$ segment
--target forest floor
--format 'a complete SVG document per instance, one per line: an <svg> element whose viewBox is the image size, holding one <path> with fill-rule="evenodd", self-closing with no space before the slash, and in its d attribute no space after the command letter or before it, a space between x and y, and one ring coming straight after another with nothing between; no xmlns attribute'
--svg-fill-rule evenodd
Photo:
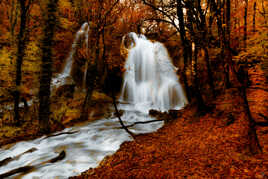
<svg viewBox="0 0 268 179"><path fill-rule="evenodd" d="M241 96L235 88L231 88L226 90L224 94L218 97L214 103L215 107L211 112L201 116L198 115L194 107L189 106L184 109L181 116L177 119L169 122L156 132L148 134L137 135L134 141L123 143L120 148L114 155L106 157L100 164L98 168L88 170L84 172L79 176L72 178L183 178L187 177L192 178L268 178L268 127L257 128L258 137L263 150L263 154L251 155L249 151L248 128L248 123L243 106L243 101ZM259 65L249 68L249 73L251 84L247 91L250 108L254 119L260 122L265 120L258 114L268 115L268 86L264 74Z"/></svg>

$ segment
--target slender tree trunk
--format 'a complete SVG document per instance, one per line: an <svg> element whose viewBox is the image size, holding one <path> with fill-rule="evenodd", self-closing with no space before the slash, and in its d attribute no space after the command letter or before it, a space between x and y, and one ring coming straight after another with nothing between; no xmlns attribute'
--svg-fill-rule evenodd
<svg viewBox="0 0 268 179"><path fill-rule="evenodd" d="M218 43L218 47L223 47L223 34L224 34L222 26L222 20L220 16L221 16L221 9L217 7L217 5L214 0L211 1L212 5L212 8L215 13L217 20L218 35L219 37ZM217 2L220 3L220 2L221 1Z"/></svg>
<svg viewBox="0 0 268 179"><path fill-rule="evenodd" d="M52 74L52 50L53 42L54 30L56 22L56 18L55 14L57 6L57 0L48 0L45 4L43 15L45 22L43 29L43 36L41 44L42 57L41 72L40 80L39 99L39 114L40 132L43 133L49 133L50 131L49 125L50 111L50 86Z"/></svg>
<svg viewBox="0 0 268 179"><path fill-rule="evenodd" d="M221 14L223 24L226 24L226 20L225 15L227 8L226 10L225 4L226 6L226 1L224 0L222 0L222 2L220 6L222 10L223 8L222 12L222 16Z"/></svg>
<svg viewBox="0 0 268 179"><path fill-rule="evenodd" d="M243 99L244 103L244 108L249 121L249 132L248 130L249 142L250 142L249 144L250 150L252 154L257 154L262 152L262 149L260 145L256 131L255 124L256 124L252 117L249 106L246 93L246 87L242 86L240 89L240 91L242 94Z"/></svg>
<svg viewBox="0 0 268 179"><path fill-rule="evenodd" d="M12 6L10 12L10 18L9 16L10 21L10 25L11 39L12 45L15 41L15 28L17 23L19 10L19 3L18 3L13 0L12 1ZM25 3L24 1L23 3Z"/></svg>
<svg viewBox="0 0 268 179"><path fill-rule="evenodd" d="M99 81L101 77L99 76L103 73L101 73L102 69L102 62L100 60L100 35L102 35L98 32L97 31L96 37L95 48L96 46L95 51L95 58L96 70L96 74L97 84L95 85L99 86L100 82L99 84Z"/></svg>
<svg viewBox="0 0 268 179"><path fill-rule="evenodd" d="M244 48L248 47L247 46L247 41L246 43L247 37L247 14L248 4L248 0L245 0L245 5L246 3L244 13L244 38L243 36L244 44Z"/></svg>
<svg viewBox="0 0 268 179"><path fill-rule="evenodd" d="M16 87L14 95L14 120L15 120L17 125L20 125L19 106L20 98L20 93L21 77L22 79L21 72L23 58L25 54L25 47L26 41L25 32L26 24L26 17L27 11L26 7L25 2L26 1L22 0L19 1L20 5L20 14L21 12L20 21L20 30L18 36L17 56L16 69Z"/></svg>
<svg viewBox="0 0 268 179"><path fill-rule="evenodd" d="M231 41L230 37L231 21L231 4L230 0L227 0L226 3L226 22L227 26L226 33L227 34L225 38L224 38L226 42L225 43L226 48L225 46L226 50L227 48L227 53L231 53L230 50L230 39ZM226 61L226 65L224 70L225 74L225 82L226 88L230 88L231 86L229 75L229 65ZM231 57L231 55L227 55L226 59L227 58Z"/></svg>
<svg viewBox="0 0 268 179"><path fill-rule="evenodd" d="M227 40L228 46L229 48L230 40L230 36L231 22L231 3L230 1L232 0L227 0L226 5L226 16L227 30Z"/></svg>
<svg viewBox="0 0 268 179"><path fill-rule="evenodd" d="M211 89L213 96L214 97L216 96L214 82L213 76L211 68L209 55L208 50L206 47L203 48L205 52L205 58L207 70L208 79L209 85Z"/></svg>
<svg viewBox="0 0 268 179"><path fill-rule="evenodd" d="M103 65L102 74L100 81L100 84L103 88L105 81L105 80L107 76L108 71L107 67L106 58L106 51L105 36L105 28L103 28L102 33L102 43L103 45L102 58Z"/></svg>
<svg viewBox="0 0 268 179"><path fill-rule="evenodd" d="M256 2L254 2L253 13L253 32L256 32L255 22L256 12Z"/></svg>
<svg viewBox="0 0 268 179"><path fill-rule="evenodd" d="M215 91L214 82L213 76L211 68L209 54L208 50L209 46L208 31L208 29L206 25L206 19L203 11L201 7L201 0L198 0L197 8L198 10L201 21L201 25L203 41L204 41L203 45L203 49L205 53L205 58L207 70L208 79L210 88L211 88L212 94L214 98L216 95Z"/></svg>
<svg viewBox="0 0 268 179"><path fill-rule="evenodd" d="M99 55L100 57L99 50L99 41L100 36L99 31L96 36L96 40L94 46L94 61L92 65L89 64L87 70L86 75L87 73L86 80L86 85L85 85L87 90L86 95L82 108L82 113L80 118L83 120L87 120L88 118L88 111L89 107L91 104L91 100L92 94L96 84L96 80L98 76L99 60Z"/></svg>
<svg viewBox="0 0 268 179"><path fill-rule="evenodd" d="M184 82L184 83L186 90L186 94L189 101L191 101L191 99L189 87L187 79L186 72L188 64L188 58L189 48L191 48L187 39L186 38L186 37L183 13L182 4L181 0L177 0L177 14L179 21L179 25L180 35L184 50L183 52L184 60L184 66L182 75Z"/></svg>
<svg viewBox="0 0 268 179"><path fill-rule="evenodd" d="M93 91L95 87L96 74L97 74L96 64L94 63L95 64L91 65L88 66L86 74L87 74L86 79L86 89L87 89L86 93L86 97L85 99L82 107L81 120L87 120L88 118L88 110L91 103L90 102L92 95Z"/></svg>
<svg viewBox="0 0 268 179"><path fill-rule="evenodd" d="M199 111L201 112L205 110L205 106L203 98L200 91L200 85L198 77L198 71L197 66L198 62L197 58L198 52L198 47L195 47L194 54L194 79L195 93L197 101Z"/></svg>

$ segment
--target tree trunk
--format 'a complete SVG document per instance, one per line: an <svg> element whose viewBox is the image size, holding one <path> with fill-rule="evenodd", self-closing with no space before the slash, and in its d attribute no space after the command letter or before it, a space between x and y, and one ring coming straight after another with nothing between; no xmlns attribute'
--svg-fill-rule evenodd
<svg viewBox="0 0 268 179"><path fill-rule="evenodd" d="M256 2L254 2L253 13L253 32L257 31L256 30L255 24L256 10Z"/></svg>
<svg viewBox="0 0 268 179"><path fill-rule="evenodd" d="M102 73L101 73L102 75L100 79L100 86L103 87L105 82L105 80L107 77L108 69L106 61L106 52L105 37L105 29L103 26L102 35L102 42L103 46L102 57L103 68L102 69Z"/></svg>
<svg viewBox="0 0 268 179"><path fill-rule="evenodd" d="M100 35L101 35L98 31L96 35L95 50L95 58L96 70L96 74L97 84L95 85L99 86L100 82L99 84L100 77L101 79L100 75L102 74L101 70L102 72L102 61L100 61Z"/></svg>
<svg viewBox="0 0 268 179"><path fill-rule="evenodd" d="M87 89L86 93L86 97L83 104L82 109L81 120L87 120L88 118L88 109L91 103L90 102L91 97L94 89L95 87L95 83L97 71L96 67L97 68L95 64L92 65L90 65L87 70L86 83L86 89Z"/></svg>
<svg viewBox="0 0 268 179"><path fill-rule="evenodd" d="M211 89L213 96L214 97L216 96L214 82L213 76L211 68L209 56L208 49L205 47L203 48L205 52L205 58L207 70L208 79L209 85Z"/></svg>
<svg viewBox="0 0 268 179"><path fill-rule="evenodd" d="M246 43L247 37L247 14L248 4L248 0L245 0L246 6L245 4L244 18L244 38L243 36L244 44L244 48L248 47L247 46L247 41Z"/></svg>
<svg viewBox="0 0 268 179"><path fill-rule="evenodd" d="M253 154L257 154L262 152L262 149L260 145L256 131L255 122L252 117L248 103L246 92L246 89L243 85L240 89L240 91L242 94L243 99L244 103L244 108L246 112L249 122L249 129L248 133L249 141L250 152Z"/></svg>
<svg viewBox="0 0 268 179"><path fill-rule="evenodd" d="M15 41L15 28L17 23L19 10L19 5L16 1L12 0L11 5L12 3L12 6L10 12L10 18L9 16L10 22L10 29L11 39L12 45ZM20 3L22 2L21 0ZM23 3L25 3L24 1Z"/></svg>
<svg viewBox="0 0 268 179"><path fill-rule="evenodd" d="M17 125L20 125L19 107L20 98L20 94L21 76L21 71L23 58L25 54L25 49L26 39L25 34L26 22L26 15L27 11L26 7L25 2L24 0L21 0L19 1L20 5L20 10L21 14L20 19L20 30L18 36L17 56L16 69L16 87L14 95L14 119Z"/></svg>
<svg viewBox="0 0 268 179"><path fill-rule="evenodd" d="M228 53L232 53L230 51L230 32L231 26L230 28L231 24L231 4L230 0L227 0L226 5L226 17L227 29L226 31L227 37L223 38L226 40L225 45L227 49ZM229 75L229 66L227 62L225 62L226 64L225 68L224 66L225 80L225 84L226 88L230 88L231 86ZM227 55L226 59L227 58L231 57L231 55Z"/></svg>
<svg viewBox="0 0 268 179"><path fill-rule="evenodd" d="M189 87L187 79L186 72L187 69L189 48L190 48L188 40L186 38L185 28L184 21L183 13L182 4L181 0L177 0L177 14L179 21L179 25L180 37L183 45L184 51L183 50L184 62L184 66L182 75L184 82L184 83L186 90L186 94L189 101L191 101L190 90L189 92Z"/></svg>
<svg viewBox="0 0 268 179"><path fill-rule="evenodd" d="M43 133L49 133L50 131L49 125L50 111L50 86L52 74L52 50L54 31L55 26L56 22L56 18L55 14L57 5L57 0L48 0L45 4L43 15L45 22L43 29L43 36L41 44L42 57L41 72L40 80L39 99L39 114L40 132Z"/></svg>
<svg viewBox="0 0 268 179"><path fill-rule="evenodd" d="M207 70L208 79L209 85L211 89L214 98L216 96L214 84L214 81L212 72L211 68L209 55L208 50L209 46L208 33L208 29L206 25L206 19L203 11L201 7L201 0L198 0L197 8L198 10L201 22L202 36L204 43L203 42L203 47L205 54L205 59Z"/></svg>
<svg viewBox="0 0 268 179"><path fill-rule="evenodd" d="M226 16L227 30L227 38L228 48L230 45L229 46L230 42L230 36L231 22L231 4L230 0L227 0L226 4L227 3L226 7L227 5L226 10Z"/></svg>
<svg viewBox="0 0 268 179"><path fill-rule="evenodd" d="M202 112L205 110L205 106L203 98L200 91L200 85L198 77L198 72L197 65L198 61L197 58L198 52L198 48L196 47L194 51L194 79L195 93L197 101L198 109L201 113Z"/></svg>
<svg viewBox="0 0 268 179"><path fill-rule="evenodd" d="M247 72L242 65L239 69L235 74L238 81L240 83L238 89L239 90L243 100L243 106L247 116L249 124L249 132L248 130L249 144L250 152L253 154L257 154L262 152L262 149L259 143L259 141L256 132L256 123L253 118L251 114L251 113L247 98L246 89L248 81L247 76Z"/></svg>

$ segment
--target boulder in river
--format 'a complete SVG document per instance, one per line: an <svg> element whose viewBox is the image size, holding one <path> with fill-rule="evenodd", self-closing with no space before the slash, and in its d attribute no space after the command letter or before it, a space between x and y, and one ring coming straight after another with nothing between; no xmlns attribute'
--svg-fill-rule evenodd
<svg viewBox="0 0 268 179"><path fill-rule="evenodd" d="M64 83L62 85L55 89L55 91L51 91L53 92L51 93L57 96L61 96L71 98L73 97L73 95L75 88L75 83L73 79L71 78L73 77L67 77L64 79Z"/></svg>

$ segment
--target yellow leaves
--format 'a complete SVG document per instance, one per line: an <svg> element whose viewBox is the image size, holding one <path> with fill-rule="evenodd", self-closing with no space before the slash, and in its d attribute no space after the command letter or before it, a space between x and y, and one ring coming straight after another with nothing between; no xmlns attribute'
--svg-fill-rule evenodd
<svg viewBox="0 0 268 179"><path fill-rule="evenodd" d="M60 17L59 20L60 24L63 29L68 30L72 28L73 28L74 24L75 23L71 21L66 18Z"/></svg>
<svg viewBox="0 0 268 179"><path fill-rule="evenodd" d="M0 51L0 81L1 87L3 86L7 88L13 86L13 79L15 72L15 67L14 58L12 58L13 53L14 55L14 50L9 48L5 48L5 47L1 50Z"/></svg>
<svg viewBox="0 0 268 179"><path fill-rule="evenodd" d="M59 9L67 9L72 7L72 5L70 1L66 0L60 0L58 3Z"/></svg>
<svg viewBox="0 0 268 179"><path fill-rule="evenodd" d="M264 60L267 58L267 54L266 50L268 47L268 39L266 30L263 30L259 31L249 35L249 39L247 41L247 48L240 52L239 55L234 58L234 60L240 61L238 60L246 61L244 60L250 61L255 59L260 60Z"/></svg>
<svg viewBox="0 0 268 179"><path fill-rule="evenodd" d="M22 80L25 87L30 88L32 89L34 86L37 87L39 83L38 83L40 68L41 60L40 58L41 54L40 49L38 45L39 43L38 39L34 41L31 41L27 44L25 52L25 55L23 59L22 70Z"/></svg>
<svg viewBox="0 0 268 179"><path fill-rule="evenodd" d="M70 109L68 110L67 110L64 117L63 118L62 123L64 124L68 123L73 120L76 119L78 119L80 116L80 110L76 109Z"/></svg>
<svg viewBox="0 0 268 179"><path fill-rule="evenodd" d="M26 53L25 51L26 56L26 60L27 58L33 60L35 60L38 56L36 55L39 55L40 51L40 49L38 45L39 41L38 43L38 39L35 40L37 41L31 41L27 44L26 49Z"/></svg>
<svg viewBox="0 0 268 179"><path fill-rule="evenodd" d="M98 92L94 90L92 96L92 100L101 101L110 101L111 103L112 99L112 98L108 96L103 93Z"/></svg>

